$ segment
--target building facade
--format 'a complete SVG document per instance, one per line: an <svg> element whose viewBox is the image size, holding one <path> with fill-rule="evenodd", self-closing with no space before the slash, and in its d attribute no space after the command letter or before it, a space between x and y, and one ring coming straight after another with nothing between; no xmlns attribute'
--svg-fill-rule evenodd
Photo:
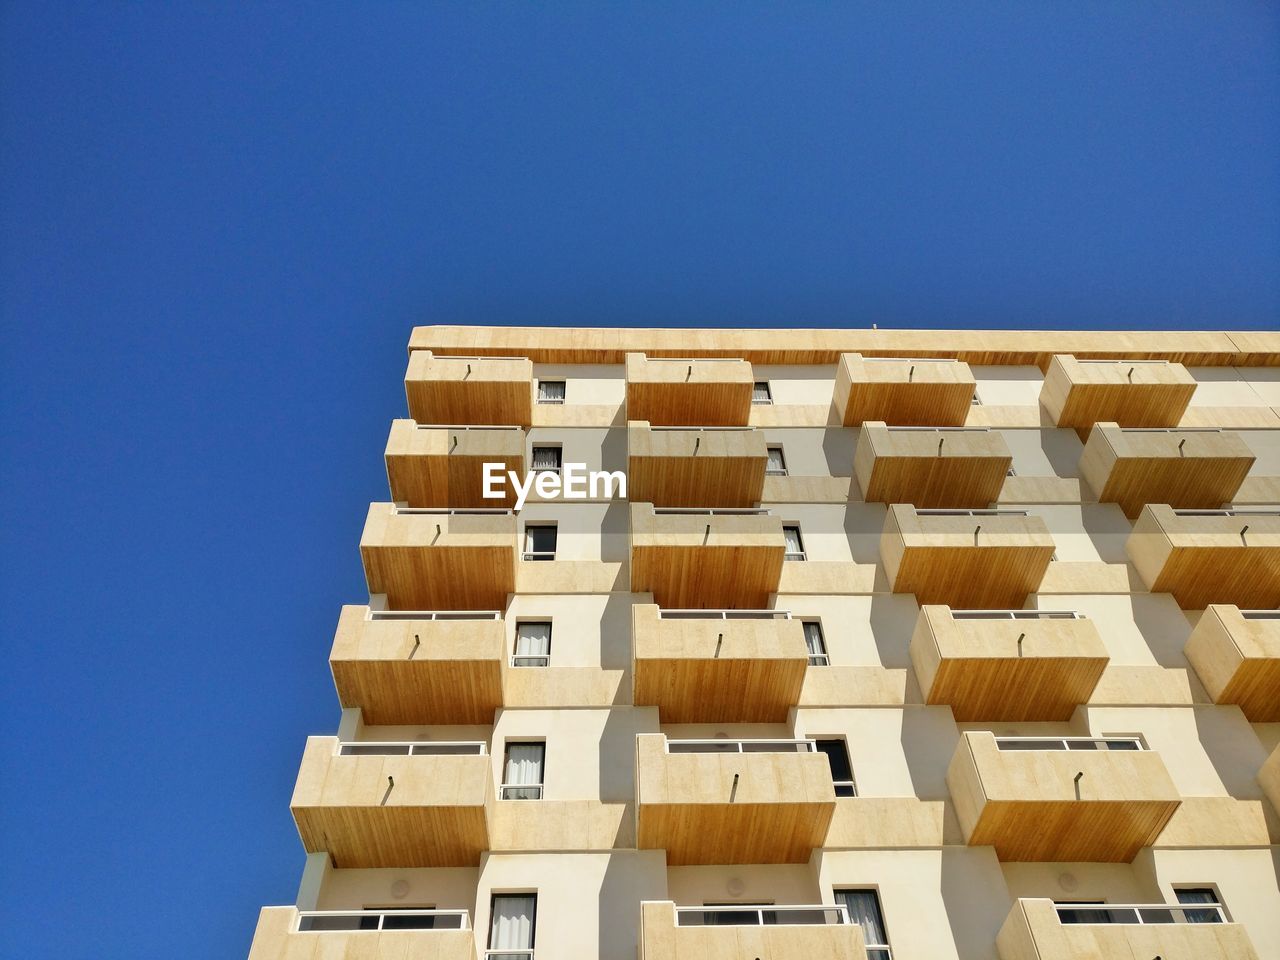
<svg viewBox="0 0 1280 960"><path fill-rule="evenodd" d="M1267 960L1280 954L1280 335L1262 333L1120 333L519 329L436 326L413 330L406 379L408 418L393 420L386 448L389 501L370 505L360 547L370 597L341 609L329 658L342 711L337 731L306 742L291 806L307 858L296 903L262 910L250 960L1110 960ZM569 479L572 464L614 477L572 500L537 482L517 512L512 483L493 484L491 471Z"/></svg>

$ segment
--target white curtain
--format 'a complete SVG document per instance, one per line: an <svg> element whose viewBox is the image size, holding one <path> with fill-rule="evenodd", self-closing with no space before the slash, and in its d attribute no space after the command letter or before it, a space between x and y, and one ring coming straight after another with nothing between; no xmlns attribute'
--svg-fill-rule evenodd
<svg viewBox="0 0 1280 960"><path fill-rule="evenodd" d="M771 447L767 449L767 459L768 457L767 470L774 472L781 473L785 472L785 462L783 457L782 448Z"/></svg>
<svg viewBox="0 0 1280 960"><path fill-rule="evenodd" d="M545 745L541 743L508 744L504 783L510 785L532 786L542 784L542 770Z"/></svg>
<svg viewBox="0 0 1280 960"><path fill-rule="evenodd" d="M566 384L562 381L539 381L539 399L544 401L551 400L556 400L563 401L565 398L565 390Z"/></svg>
<svg viewBox="0 0 1280 960"><path fill-rule="evenodd" d="M546 660L537 660L530 663L520 663L521 658L530 657L544 658L549 656L549 651L551 636L551 623L519 623L518 628L518 634L516 642L515 657L518 665L543 665Z"/></svg>
<svg viewBox="0 0 1280 960"><path fill-rule="evenodd" d="M533 470L557 470L561 465L561 447L533 447Z"/></svg>
<svg viewBox="0 0 1280 960"><path fill-rule="evenodd" d="M753 388L753 401L760 402L769 401L771 398L770 390L767 382L755 382Z"/></svg>
<svg viewBox="0 0 1280 960"><path fill-rule="evenodd" d="M816 622L805 622L803 626L805 638L810 656L820 656L826 654L820 625Z"/></svg>
<svg viewBox="0 0 1280 960"><path fill-rule="evenodd" d="M493 898L489 949L512 951L531 949L533 945L533 929L536 898L531 895L498 895Z"/></svg>
<svg viewBox="0 0 1280 960"><path fill-rule="evenodd" d="M799 554L803 552L800 535L799 528L792 526L784 526L785 548L786 554Z"/></svg>
<svg viewBox="0 0 1280 960"><path fill-rule="evenodd" d="M851 922L861 925L864 935L866 945L886 946L888 942L877 894L874 890L836 890L836 898L845 905Z"/></svg>

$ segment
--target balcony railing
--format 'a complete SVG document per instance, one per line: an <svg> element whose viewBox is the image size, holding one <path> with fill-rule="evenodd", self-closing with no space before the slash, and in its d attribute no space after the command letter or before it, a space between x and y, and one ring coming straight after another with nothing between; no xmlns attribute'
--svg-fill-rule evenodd
<svg viewBox="0 0 1280 960"><path fill-rule="evenodd" d="M709 907L676 907L676 925L680 927L704 926L833 925L849 924L850 920L844 905L729 905Z"/></svg>
<svg viewBox="0 0 1280 960"><path fill-rule="evenodd" d="M543 784L501 784L500 789L500 799L507 800L539 800L543 798Z"/></svg>
<svg viewBox="0 0 1280 960"><path fill-rule="evenodd" d="M658 618L677 620L685 619L738 620L757 620L792 619L791 611L785 610L771 610L725 609L717 610L705 609L661 609Z"/></svg>
<svg viewBox="0 0 1280 960"><path fill-rule="evenodd" d="M1148 749L1143 741L1136 737L1108 737L1104 738L1084 737L996 737L997 749L1005 750L1064 751L1068 750L1087 751L1110 750L1139 751Z"/></svg>
<svg viewBox="0 0 1280 960"><path fill-rule="evenodd" d="M371 610L367 619L374 621L485 621L501 619L501 611L407 611Z"/></svg>
<svg viewBox="0 0 1280 960"><path fill-rule="evenodd" d="M1255 620L1263 620L1280 619L1280 610L1241 610L1240 613L1244 619Z"/></svg>
<svg viewBox="0 0 1280 960"><path fill-rule="evenodd" d="M1225 923L1230 922L1223 907L1218 904L1198 904L1194 905L1172 904L1102 904L1096 905L1055 903L1055 911L1063 924L1137 924L1142 925L1184 923Z"/></svg>
<svg viewBox="0 0 1280 960"><path fill-rule="evenodd" d="M483 741L417 741L395 742L349 741L338 744L338 756L442 756L485 755L487 747Z"/></svg>
<svg viewBox="0 0 1280 960"><path fill-rule="evenodd" d="M1007 610L951 610L951 617L956 620L1022 620L1067 619L1075 620L1086 619L1083 615L1076 611L1064 610L1038 610L1011 609Z"/></svg>
<svg viewBox="0 0 1280 960"><path fill-rule="evenodd" d="M654 515L724 516L760 516L771 515L771 510L764 508L689 508L667 507L654 507Z"/></svg>
<svg viewBox="0 0 1280 960"><path fill-rule="evenodd" d="M816 752L816 742L808 739L768 739L746 740L694 739L666 740L667 752L672 754L703 753L808 753Z"/></svg>
<svg viewBox="0 0 1280 960"><path fill-rule="evenodd" d="M468 508L464 509L421 507L412 507L395 505L395 513L402 515L432 515L455 516L486 515L512 515L514 511L510 509L500 508Z"/></svg>
<svg viewBox="0 0 1280 960"><path fill-rule="evenodd" d="M469 928L469 916L467 910L424 909L420 910L358 911L299 911L297 928L299 932L342 932L405 930L464 930Z"/></svg>
<svg viewBox="0 0 1280 960"><path fill-rule="evenodd" d="M915 510L916 516L969 516L973 517L994 516L1030 516L1029 512L1024 510L991 508L979 509L920 508Z"/></svg>
<svg viewBox="0 0 1280 960"><path fill-rule="evenodd" d="M486 960L534 960L535 954L533 949L515 949L513 950L486 950L484 953Z"/></svg>

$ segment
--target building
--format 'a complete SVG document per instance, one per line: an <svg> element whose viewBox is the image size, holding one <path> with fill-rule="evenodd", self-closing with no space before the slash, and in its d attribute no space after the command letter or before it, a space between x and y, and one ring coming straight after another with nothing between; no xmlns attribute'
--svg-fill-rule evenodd
<svg viewBox="0 0 1280 960"><path fill-rule="evenodd" d="M370 598L341 609L330 657L342 715L336 733L307 741L291 806L307 857L296 903L262 910L250 960L691 960L1130 960L1280 958L1280 334L438 328L413 330L406 379L409 418L392 422L386 452L390 499L370 506L360 546ZM485 463L515 472L566 473L570 464L626 473L629 495L580 498L485 498Z"/></svg>

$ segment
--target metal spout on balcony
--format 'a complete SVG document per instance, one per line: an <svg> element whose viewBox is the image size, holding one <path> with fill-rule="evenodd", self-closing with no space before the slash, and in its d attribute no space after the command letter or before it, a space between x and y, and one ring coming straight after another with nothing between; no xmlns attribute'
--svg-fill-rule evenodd
<svg viewBox="0 0 1280 960"><path fill-rule="evenodd" d="M938 447L938 451L937 455L940 457L942 456L943 448L945 441L945 436L939 439Z"/></svg>
<svg viewBox="0 0 1280 960"><path fill-rule="evenodd" d="M1081 798L1080 782L1084 775L1082 770L1075 775L1073 782L1075 790L1076 800L1080 800Z"/></svg>
<svg viewBox="0 0 1280 960"><path fill-rule="evenodd" d="M1184 437L1179 441L1178 448L1181 455L1183 452L1185 443L1187 438Z"/></svg>
<svg viewBox="0 0 1280 960"><path fill-rule="evenodd" d="M1018 655L1021 658L1023 655L1023 644L1026 634L1025 633L1021 633L1017 641L1017 645Z"/></svg>
<svg viewBox="0 0 1280 960"><path fill-rule="evenodd" d="M714 652L713 659L718 659L720 654L722 645L723 637L723 633L720 633L718 636L716 647Z"/></svg>
<svg viewBox="0 0 1280 960"><path fill-rule="evenodd" d="M1127 379L1132 382L1132 378L1135 368L1131 367L1128 372Z"/></svg>
<svg viewBox="0 0 1280 960"><path fill-rule="evenodd" d="M686 377L686 382L690 380L692 375L693 368L692 364L689 364Z"/></svg>
<svg viewBox="0 0 1280 960"><path fill-rule="evenodd" d="M740 775L735 773L733 778L729 800L730 804L734 802L736 798L736 793L738 786Z"/></svg>
<svg viewBox="0 0 1280 960"><path fill-rule="evenodd" d="M452 439L451 450L456 448L458 444L458 437L456 433L452 435Z"/></svg>
<svg viewBox="0 0 1280 960"><path fill-rule="evenodd" d="M698 453L700 446L701 437L699 434L695 439L695 443L694 456Z"/></svg>
<svg viewBox="0 0 1280 960"><path fill-rule="evenodd" d="M908 382L911 382L913 377L914 371L914 365L909 366L908 378Z"/></svg>
<svg viewBox="0 0 1280 960"><path fill-rule="evenodd" d="M388 785L380 804L381 805L385 805L395 784L392 776L388 775Z"/></svg>
<svg viewBox="0 0 1280 960"><path fill-rule="evenodd" d="M1250 526L1247 524L1242 527L1240 532L1240 536L1243 542L1247 543L1245 535Z"/></svg>
<svg viewBox="0 0 1280 960"><path fill-rule="evenodd" d="M469 377L472 371L472 367L469 362L467 365L465 377Z"/></svg>
<svg viewBox="0 0 1280 960"><path fill-rule="evenodd" d="M978 544L979 533L981 529L981 525L976 525L974 533L974 543L976 547Z"/></svg>
<svg viewBox="0 0 1280 960"><path fill-rule="evenodd" d="M420 635L414 634L415 642L409 654L407 659L413 659L420 646Z"/></svg>

